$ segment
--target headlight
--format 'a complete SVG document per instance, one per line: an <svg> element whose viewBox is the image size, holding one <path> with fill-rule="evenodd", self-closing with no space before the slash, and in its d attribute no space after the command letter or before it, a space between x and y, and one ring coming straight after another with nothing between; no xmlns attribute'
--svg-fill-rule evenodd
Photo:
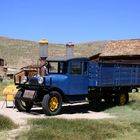
<svg viewBox="0 0 140 140"><path fill-rule="evenodd" d="M28 79L25 75L21 80L22 85L23 84L27 82L28 80Z"/></svg>
<svg viewBox="0 0 140 140"><path fill-rule="evenodd" d="M41 84L44 82L44 78L42 77L38 77L38 83Z"/></svg>

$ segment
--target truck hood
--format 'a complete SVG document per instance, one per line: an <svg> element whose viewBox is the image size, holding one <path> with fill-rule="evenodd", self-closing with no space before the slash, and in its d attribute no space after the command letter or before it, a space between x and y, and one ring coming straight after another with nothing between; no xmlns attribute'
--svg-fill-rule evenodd
<svg viewBox="0 0 140 140"><path fill-rule="evenodd" d="M62 75L59 74L51 74L53 75L48 75L44 77L47 78L53 78L57 79L55 78L62 79L66 79L68 77L65 75L60 74Z"/></svg>
<svg viewBox="0 0 140 140"><path fill-rule="evenodd" d="M67 77L69 76L65 75L60 74L62 75L58 74L51 74L53 75L48 75L44 77L45 81L45 85L52 85L53 83L53 85L57 83L61 83L62 81L62 83L64 82L69 78Z"/></svg>

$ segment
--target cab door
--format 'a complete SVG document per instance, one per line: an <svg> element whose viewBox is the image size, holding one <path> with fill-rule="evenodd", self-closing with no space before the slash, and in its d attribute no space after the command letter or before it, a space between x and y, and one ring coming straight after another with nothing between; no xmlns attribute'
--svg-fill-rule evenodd
<svg viewBox="0 0 140 140"><path fill-rule="evenodd" d="M88 82L87 67L87 62L82 61L78 61L74 60L76 61L70 61L69 64L69 79L68 77L69 81L69 89L68 87L69 91L69 95L80 95L87 94L88 92Z"/></svg>

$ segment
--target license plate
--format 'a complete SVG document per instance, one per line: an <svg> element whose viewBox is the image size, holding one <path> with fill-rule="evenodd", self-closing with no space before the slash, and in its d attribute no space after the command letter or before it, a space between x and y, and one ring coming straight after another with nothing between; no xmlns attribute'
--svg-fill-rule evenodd
<svg viewBox="0 0 140 140"><path fill-rule="evenodd" d="M36 91L30 90L25 90L23 97L26 98L28 98L33 99L35 92Z"/></svg>

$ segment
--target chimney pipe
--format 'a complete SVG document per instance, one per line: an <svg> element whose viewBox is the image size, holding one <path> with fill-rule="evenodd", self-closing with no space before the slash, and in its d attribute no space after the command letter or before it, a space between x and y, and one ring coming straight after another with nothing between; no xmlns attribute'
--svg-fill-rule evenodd
<svg viewBox="0 0 140 140"><path fill-rule="evenodd" d="M66 45L66 55L67 59L73 58L74 56L74 44L72 42L68 42Z"/></svg>
<svg viewBox="0 0 140 140"><path fill-rule="evenodd" d="M40 51L39 56L41 58L47 58L48 56L48 41L44 39L43 39L39 41L39 47Z"/></svg>
<svg viewBox="0 0 140 140"><path fill-rule="evenodd" d="M46 63L46 59L48 56L48 41L44 39L43 39L39 41L39 54L40 60L39 58L40 62L40 66L42 66L40 71L40 75L42 76L46 75L46 71L44 67L43 67Z"/></svg>

